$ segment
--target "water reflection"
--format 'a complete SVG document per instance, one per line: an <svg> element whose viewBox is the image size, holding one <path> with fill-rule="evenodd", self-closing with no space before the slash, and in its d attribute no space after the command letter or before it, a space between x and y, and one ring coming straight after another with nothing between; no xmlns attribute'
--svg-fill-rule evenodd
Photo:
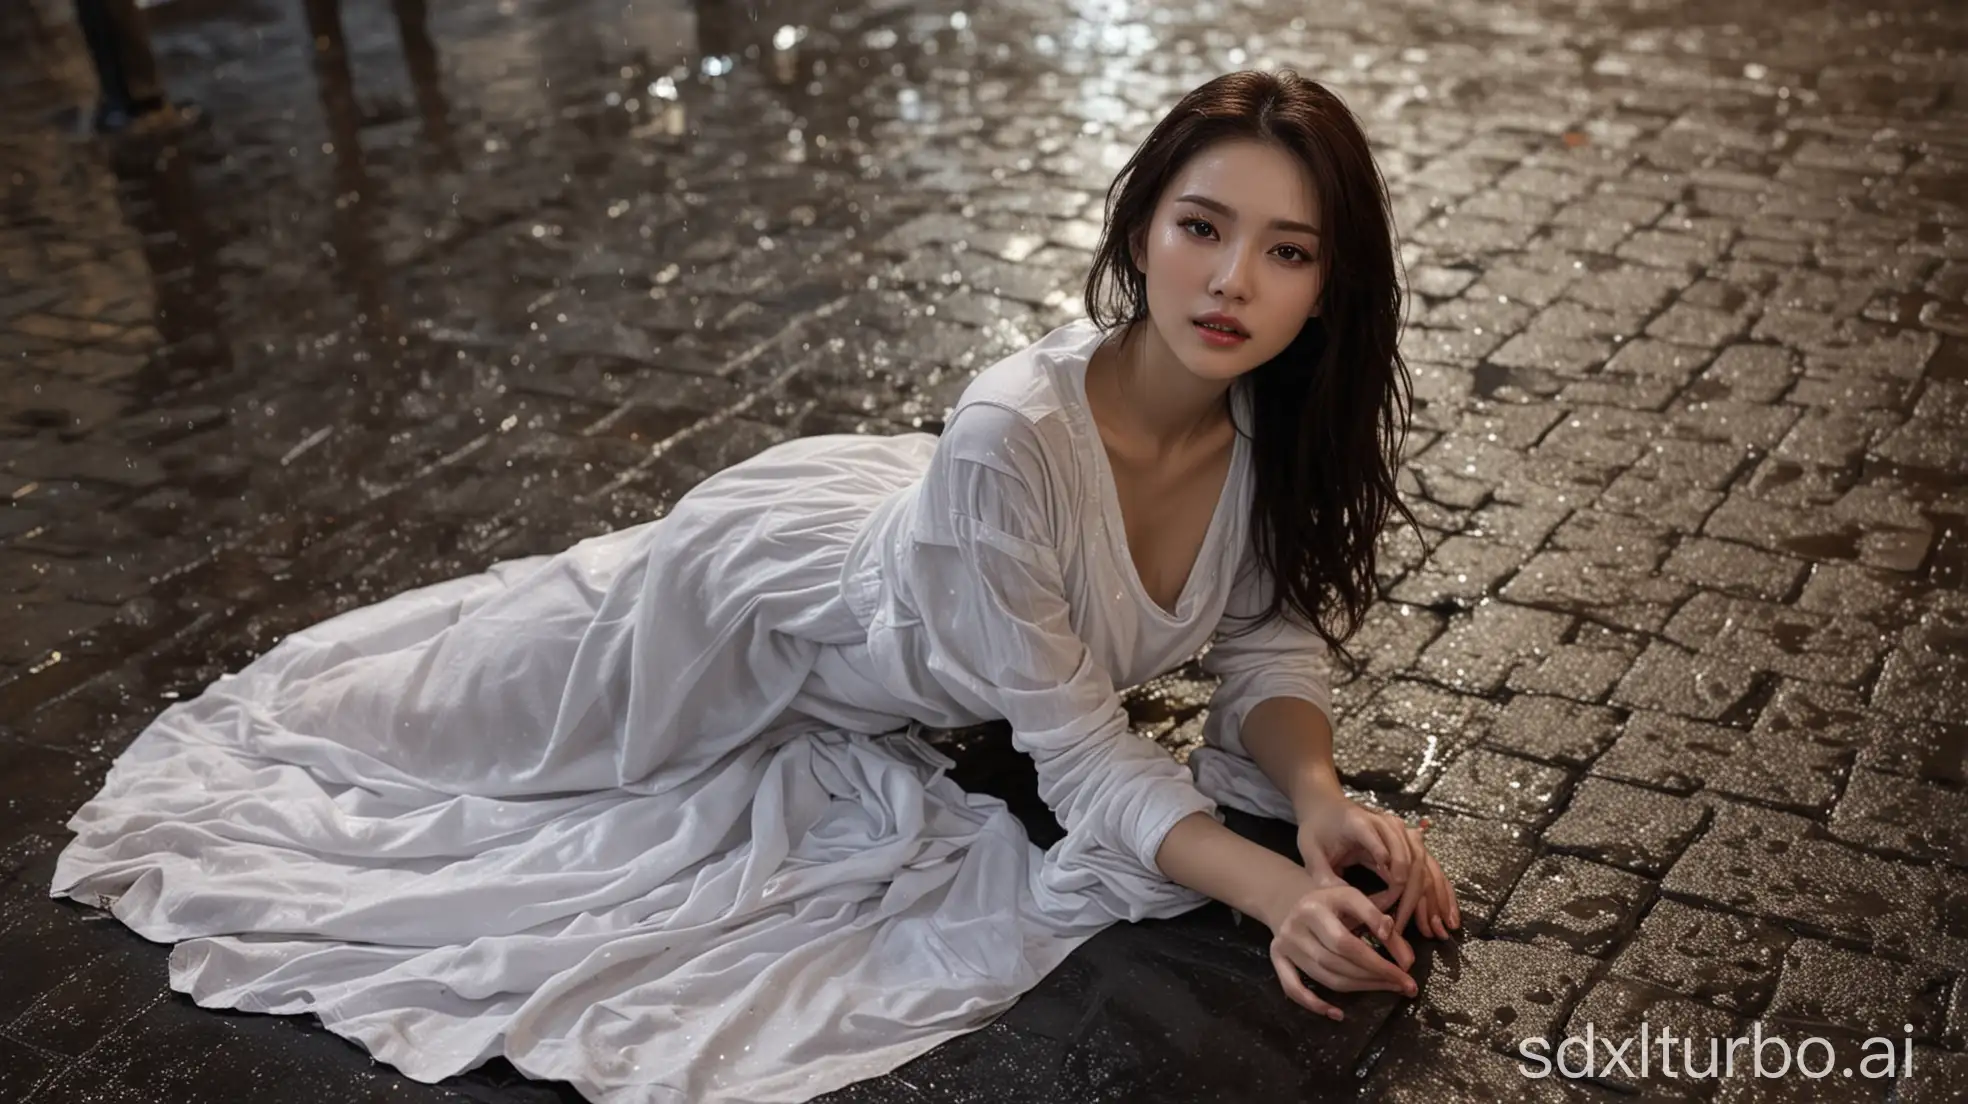
<svg viewBox="0 0 1968 1104"><path fill-rule="evenodd" d="M312 50L312 68L329 139L326 145L332 157L332 194L327 251L340 288L356 306L358 326L383 338L394 336L395 318L371 228L376 219L368 209L382 200L365 162L363 143L364 112L357 98L339 0L303 0Z"/></svg>
<svg viewBox="0 0 1968 1104"><path fill-rule="evenodd" d="M406 67L412 83L426 141L443 155L446 164L455 167L457 160L450 133L449 107L445 94L436 45L429 31L429 16L426 0L391 0Z"/></svg>
<svg viewBox="0 0 1968 1104"><path fill-rule="evenodd" d="M1784 679L1866 680L1868 743L1847 766L1886 810L1912 785L1961 785L1961 624L1928 616L1965 571L1956 445L1968 367L1961 335L1963 176L1946 143L1960 123L1945 66L1912 58L1902 40L1931 29L1906 12L1873 29L1845 3L1777 25L1756 5L1656 5L1586 22L1564 4L1315 7L1076 0L992 5L644 0L174 0L157 8L159 58L180 92L210 107L211 130L112 148L70 146L31 111L12 114L8 275L29 284L39 316L0 334L48 390L8 413L7 457L74 447L59 470L96 476L85 497L21 496L80 558L175 575L180 592L265 626L297 627L328 602L379 596L482 555L469 530L519 532L526 553L563 547L577 530L644 519L707 471L790 433L934 426L971 371L1060 321L1098 230L1100 192L1159 110L1203 77L1234 65L1290 62L1331 81L1368 120L1396 195L1429 356L1422 367L1429 525L1475 538L1468 591L1555 627L1487 637L1452 603L1378 637L1346 722L1348 779L1423 804L1474 740L1514 754L1518 733L1478 718L1498 702L1406 679L1428 656L1511 665L1507 693L1698 711L1710 686L1754 709ZM1174 1036L1192 1023L1283 1033L1287 1020L1232 1024L1249 981L1227 943L1216 987L1131 1023L1126 1040ZM1683 633L1696 590L1746 592L1757 609L1786 605L1841 617L1837 630L1748 629ZM1024 757L978 738L960 768L1047 834ZM178 621L160 615L93 649L90 672L131 668ZM1662 637L1762 670L1753 686L1682 669ZM1510 854L1483 864L1500 908L1539 833L1509 828ZM1696 347L1708 326L1795 364L1732 363ZM1301 1070L1303 1032L1246 1050L1252 1065ZM1192 729L1199 699L1135 712L1161 735ZM1553 422L1578 407L1623 411L1625 430ZM1171 974L1149 928L1142 943L1132 978ZM1511 779L1472 779L1469 806L1511 794ZM1606 370L1612 317L1628 348L1633 370ZM261 564L327 534L299 569ZM1555 911L1594 922L1599 900L1569 896ZM193 450L144 428L162 422L201 434ZM1790 429L1762 416L1806 409L1831 415ZM169 478L155 489L128 473L153 460ZM13 669L76 680L77 662ZM197 559L230 548L236 580ZM145 703L161 674L127 675ZM1450 706L1405 707L1421 687ZM1851 815L1827 826L1881 835Z"/></svg>
<svg viewBox="0 0 1968 1104"><path fill-rule="evenodd" d="M208 216L208 197L200 195L193 155L178 146L168 146L147 157L130 150L115 159L122 212L140 242L155 302L153 316L160 344L143 377L142 390L156 394L197 379L229 376L233 366L231 346L225 335L223 274L215 260L222 241Z"/></svg>

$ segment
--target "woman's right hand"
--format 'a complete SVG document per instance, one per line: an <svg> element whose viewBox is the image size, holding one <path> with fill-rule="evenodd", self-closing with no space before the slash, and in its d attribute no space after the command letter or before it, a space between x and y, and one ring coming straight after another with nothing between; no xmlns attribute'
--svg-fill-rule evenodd
<svg viewBox="0 0 1968 1104"><path fill-rule="evenodd" d="M1395 934L1394 918L1379 910L1359 889L1347 884L1316 886L1309 876L1281 889L1280 905L1268 922L1274 934L1269 954L1284 991L1303 1007L1336 1020L1344 1019L1340 1009L1315 995L1299 976L1301 971L1319 984L1335 992L1383 990L1399 992L1411 997L1418 993L1414 981L1395 963L1382 956L1360 933L1369 932L1386 944Z"/></svg>

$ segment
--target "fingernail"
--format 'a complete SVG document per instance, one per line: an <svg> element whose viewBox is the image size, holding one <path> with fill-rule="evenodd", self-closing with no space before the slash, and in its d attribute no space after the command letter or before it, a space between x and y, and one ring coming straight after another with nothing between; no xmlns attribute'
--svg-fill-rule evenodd
<svg viewBox="0 0 1968 1104"><path fill-rule="evenodd" d="M1342 1021L1344 1017L1342 1012L1335 1010L1329 1014L1331 1019L1335 1021Z"/></svg>

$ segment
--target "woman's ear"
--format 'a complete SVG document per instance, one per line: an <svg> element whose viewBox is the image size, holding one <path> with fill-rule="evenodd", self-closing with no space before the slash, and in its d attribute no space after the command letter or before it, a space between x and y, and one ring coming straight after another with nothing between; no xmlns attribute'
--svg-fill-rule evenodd
<svg viewBox="0 0 1968 1104"><path fill-rule="evenodd" d="M1129 259L1131 264L1142 275L1146 275L1145 259L1146 251L1145 243L1147 231L1143 228L1138 230L1128 239Z"/></svg>

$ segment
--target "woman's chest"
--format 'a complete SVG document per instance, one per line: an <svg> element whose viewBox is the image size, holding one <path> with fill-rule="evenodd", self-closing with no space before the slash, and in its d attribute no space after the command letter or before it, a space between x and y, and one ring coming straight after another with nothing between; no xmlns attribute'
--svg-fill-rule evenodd
<svg viewBox="0 0 1968 1104"><path fill-rule="evenodd" d="M1220 619L1228 579L1232 577L1223 547L1209 538L1209 515L1216 503L1191 511L1192 544L1186 551L1186 573L1195 577L1184 596L1182 579L1177 579L1161 594L1166 603L1157 607L1139 578L1122 528L1126 523L1100 495L1100 484L1088 479L1087 494L1077 508L1077 522L1062 545L1064 579L1074 631L1119 687L1134 686L1174 668L1193 656L1208 640ZM1164 570L1151 564L1149 572Z"/></svg>
<svg viewBox="0 0 1968 1104"><path fill-rule="evenodd" d="M1146 596L1165 612L1175 611L1196 569L1203 564L1214 519L1231 473L1231 448L1226 444L1212 453L1181 464L1137 463L1110 452L1109 463L1121 523L1123 551Z"/></svg>

